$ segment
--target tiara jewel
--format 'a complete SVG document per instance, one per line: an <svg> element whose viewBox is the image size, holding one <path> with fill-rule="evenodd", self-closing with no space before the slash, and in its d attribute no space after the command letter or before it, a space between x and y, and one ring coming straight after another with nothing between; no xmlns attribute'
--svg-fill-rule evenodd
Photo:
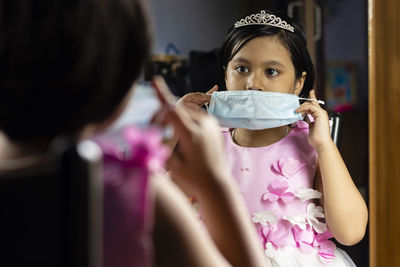
<svg viewBox="0 0 400 267"><path fill-rule="evenodd" d="M266 13L264 10L261 10L260 13L254 14L247 16L239 21L235 22L234 28L251 25L269 25L274 27L278 27L289 31L294 32L294 27L289 24L285 21L275 15Z"/></svg>

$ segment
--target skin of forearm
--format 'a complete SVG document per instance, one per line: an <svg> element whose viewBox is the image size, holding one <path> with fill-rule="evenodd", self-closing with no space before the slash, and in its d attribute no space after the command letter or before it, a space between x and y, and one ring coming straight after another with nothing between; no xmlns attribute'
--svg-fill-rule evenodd
<svg viewBox="0 0 400 267"><path fill-rule="evenodd" d="M323 187L323 202L327 224L331 232L338 242L347 245L352 245L360 241L364 235L368 217L367 208L365 202L354 183L340 154L336 146L332 141L316 148L318 154L321 176Z"/></svg>

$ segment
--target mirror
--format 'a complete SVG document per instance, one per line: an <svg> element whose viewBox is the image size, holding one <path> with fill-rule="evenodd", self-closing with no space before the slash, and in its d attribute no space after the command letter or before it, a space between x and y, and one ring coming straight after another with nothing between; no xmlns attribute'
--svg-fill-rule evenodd
<svg viewBox="0 0 400 267"><path fill-rule="evenodd" d="M314 16L317 21L313 35L314 55L315 64L317 69L317 88L319 97L325 99L327 103L326 108L329 112L338 112L342 113L341 128L341 143L340 150L355 183L368 204L368 36L367 21L368 5L367 1L344 0L315 1ZM195 0L191 1L177 0L150 0L149 4L153 19L153 26L155 39L153 52L154 56L153 65L147 67L148 75L155 74L160 74L164 76L175 94L179 96L192 91L206 91L213 86L215 70L206 68L212 63L212 56L221 43L228 29L237 18L252 10L265 9L277 9L284 13L297 16L305 25L307 18L302 15L306 4L314 1L308 0L301 1L277 0L264 1L258 0ZM339 246L344 249L358 266L369 266L368 231L363 240L356 245L351 247ZM202 76L193 75L199 69L206 73Z"/></svg>

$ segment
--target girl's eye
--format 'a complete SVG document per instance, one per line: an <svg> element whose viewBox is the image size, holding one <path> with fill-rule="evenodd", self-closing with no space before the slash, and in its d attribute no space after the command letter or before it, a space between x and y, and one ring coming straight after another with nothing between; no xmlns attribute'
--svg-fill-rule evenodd
<svg viewBox="0 0 400 267"><path fill-rule="evenodd" d="M249 71L247 67L243 66L240 66L236 67L236 70L240 73L244 73Z"/></svg>
<svg viewBox="0 0 400 267"><path fill-rule="evenodd" d="M271 76L275 76L279 74L279 72L277 70L269 68L269 69L266 70L266 73Z"/></svg>

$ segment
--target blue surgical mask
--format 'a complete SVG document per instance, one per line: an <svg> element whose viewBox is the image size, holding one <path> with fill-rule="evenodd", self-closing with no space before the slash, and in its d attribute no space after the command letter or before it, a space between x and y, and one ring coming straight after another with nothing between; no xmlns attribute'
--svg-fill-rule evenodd
<svg viewBox="0 0 400 267"><path fill-rule="evenodd" d="M233 91L219 91L212 94L208 109L208 113L214 115L218 120L222 127L235 128L243 128L255 130L273 128L293 123L303 119L302 115L294 111L300 107L299 100L305 98L299 98L297 95L291 94L263 91L245 90L237 90Z"/></svg>

